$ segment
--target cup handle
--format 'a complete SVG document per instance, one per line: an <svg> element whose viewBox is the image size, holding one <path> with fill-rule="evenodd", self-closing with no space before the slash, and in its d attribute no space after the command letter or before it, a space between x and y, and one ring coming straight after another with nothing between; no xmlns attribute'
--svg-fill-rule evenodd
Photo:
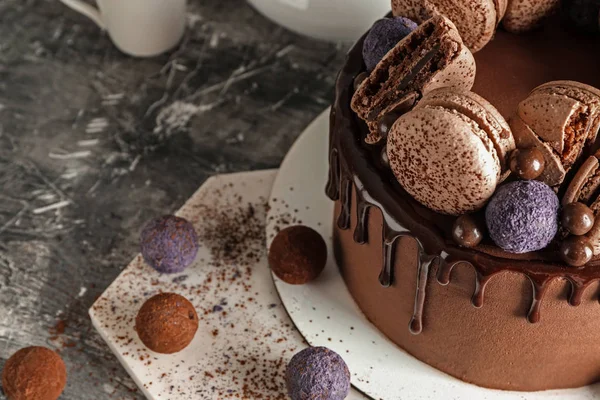
<svg viewBox="0 0 600 400"><path fill-rule="evenodd" d="M60 0L62 3L76 11L88 17L102 29L105 30L105 25L100 13L96 8L82 1L78 0Z"/></svg>

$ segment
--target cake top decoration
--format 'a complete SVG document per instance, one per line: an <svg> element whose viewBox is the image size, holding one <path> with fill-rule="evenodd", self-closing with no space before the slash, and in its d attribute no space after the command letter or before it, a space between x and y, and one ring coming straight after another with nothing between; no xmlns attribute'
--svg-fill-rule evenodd
<svg viewBox="0 0 600 400"><path fill-rule="evenodd" d="M397 17L393 18L386 18L376 21L364 40L363 49L363 57L368 71L372 71L376 66L391 49L395 47L397 43L418 27L416 23L409 19L404 17Z"/></svg>

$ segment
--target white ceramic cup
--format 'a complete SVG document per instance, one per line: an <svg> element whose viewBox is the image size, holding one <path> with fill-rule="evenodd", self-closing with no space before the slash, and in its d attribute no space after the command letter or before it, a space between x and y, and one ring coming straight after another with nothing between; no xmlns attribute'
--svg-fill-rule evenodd
<svg viewBox="0 0 600 400"><path fill-rule="evenodd" d="M312 37L332 41L352 42L356 40L370 28L374 21L385 16L391 9L391 0L248 0L256 9L269 18L291 30Z"/></svg>
<svg viewBox="0 0 600 400"><path fill-rule="evenodd" d="M114 44L123 52L134 56L145 57L157 55L171 49L177 45L184 34L186 23L186 0L96 0L98 9L80 0L61 0L61 2L93 20L98 26L107 31Z"/></svg>

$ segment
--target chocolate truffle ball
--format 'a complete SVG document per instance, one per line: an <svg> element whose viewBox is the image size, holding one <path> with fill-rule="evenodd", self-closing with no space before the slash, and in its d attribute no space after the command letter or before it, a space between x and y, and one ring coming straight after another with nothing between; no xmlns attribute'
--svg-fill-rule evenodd
<svg viewBox="0 0 600 400"><path fill-rule="evenodd" d="M600 0L562 0L563 13L565 16L568 22L578 29L584 31L591 33L597 33L600 29Z"/></svg>
<svg viewBox="0 0 600 400"><path fill-rule="evenodd" d="M397 43L407 36L419 26L410 19L402 17L396 17L394 18L386 18L376 21L364 40L363 49L363 58L368 71L372 71L375 67L391 49L395 47Z"/></svg>
<svg viewBox="0 0 600 400"><path fill-rule="evenodd" d="M285 282L291 284L298 285L305 284L316 279L323 270L326 264L327 258L327 247L325 241L319 233L308 227L299 225L286 228L279 232L274 239L269 250L268 258L270 266L275 275Z"/></svg>
<svg viewBox="0 0 600 400"><path fill-rule="evenodd" d="M595 219L594 213L590 208L584 204L579 202L575 202L567 205L563 208L561 219L562 226L574 235L584 235L590 231L594 227Z"/></svg>
<svg viewBox="0 0 600 400"><path fill-rule="evenodd" d="M572 236L563 241L560 248L561 255L564 261L569 265L575 267L583 266L591 260L593 256L593 247L589 239L584 236Z"/></svg>
<svg viewBox="0 0 600 400"><path fill-rule="evenodd" d="M470 248L479 245L483 239L483 231L473 216L469 215L464 215L457 218L453 226L452 233L453 239L458 245Z"/></svg>
<svg viewBox="0 0 600 400"><path fill-rule="evenodd" d="M296 354L289 363L286 372L286 382L289 396L293 400L343 400L348 396L350 388L350 372L345 362L338 354L331 350L324 347L312 347L304 350Z"/></svg>
<svg viewBox="0 0 600 400"><path fill-rule="evenodd" d="M159 272L164 273L176 273L181 272L195 260L198 249L197 235L191 223L184 219L171 215L167 215L151 220L143 229L141 235L141 250L144 260L151 266Z"/></svg>
<svg viewBox="0 0 600 400"><path fill-rule="evenodd" d="M529 180L536 179L543 173L545 166L545 162L543 154L536 148L532 148L528 149L516 149L511 152L509 161L509 165L512 172L522 179Z"/></svg>
<svg viewBox="0 0 600 400"><path fill-rule="evenodd" d="M399 112L392 112L383 116L378 122L377 126L380 137L385 141L387 140L387 137L392 127L401 115Z"/></svg>
<svg viewBox="0 0 600 400"><path fill-rule="evenodd" d="M558 226L558 219L559 201L553 190L544 183L537 181L515 181L502 186L498 189L487 206L485 214L486 222L489 234L495 244L509 253L525 253L543 249L552 241L557 232Z"/></svg>
<svg viewBox="0 0 600 400"><path fill-rule="evenodd" d="M2 387L8 399L9 400L55 400L59 398L65 386L67 377L65 364L61 358L56 352L44 347L27 347L18 351L7 360L2 375Z"/></svg>
<svg viewBox="0 0 600 400"><path fill-rule="evenodd" d="M140 309L136 318L135 328L142 342L151 350L158 353L169 354L181 351L190 344L198 328L198 316L193 306L185 297L172 293L161 293L147 300Z"/></svg>

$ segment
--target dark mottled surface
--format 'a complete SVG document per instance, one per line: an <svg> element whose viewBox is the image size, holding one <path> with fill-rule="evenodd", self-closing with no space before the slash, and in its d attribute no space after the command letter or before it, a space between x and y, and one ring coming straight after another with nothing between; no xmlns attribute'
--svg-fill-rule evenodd
<svg viewBox="0 0 600 400"><path fill-rule="evenodd" d="M85 18L63 7L57 0L0 0L0 368L11 354L25 345L43 345L60 350L69 371L68 385L61 399L140 399L135 386L89 323L87 309L138 251L137 234L148 218L177 209L208 177L214 173L276 167L302 129L330 102L335 75L343 60L343 48L306 39L290 33L264 19L241 0L191 0L188 33L178 50L154 59L136 60L120 54L107 37Z"/></svg>

